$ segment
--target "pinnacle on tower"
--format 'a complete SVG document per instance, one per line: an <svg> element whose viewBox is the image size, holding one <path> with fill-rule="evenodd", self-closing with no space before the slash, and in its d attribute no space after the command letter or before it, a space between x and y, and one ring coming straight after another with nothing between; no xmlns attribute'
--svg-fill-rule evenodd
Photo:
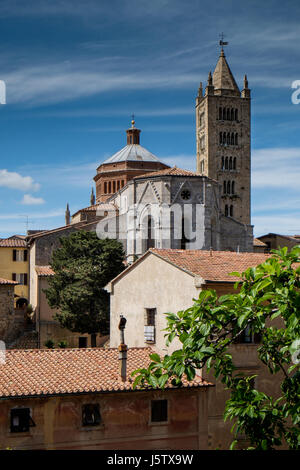
<svg viewBox="0 0 300 470"><path fill-rule="evenodd" d="M234 96L240 96L240 91L228 64L226 58L223 48L222 47L220 54L215 70L213 74L213 83L215 90L220 90L220 92L224 91Z"/></svg>
<svg viewBox="0 0 300 470"><path fill-rule="evenodd" d="M65 223L66 225L70 225L71 217L69 206L69 203L67 203L65 214Z"/></svg>
<svg viewBox="0 0 300 470"><path fill-rule="evenodd" d="M207 81L208 85L208 86L212 86L213 85L212 78L211 70L208 75L208 83Z"/></svg>
<svg viewBox="0 0 300 470"><path fill-rule="evenodd" d="M90 200L90 204L91 206L95 205L95 196L93 186L92 188Z"/></svg>

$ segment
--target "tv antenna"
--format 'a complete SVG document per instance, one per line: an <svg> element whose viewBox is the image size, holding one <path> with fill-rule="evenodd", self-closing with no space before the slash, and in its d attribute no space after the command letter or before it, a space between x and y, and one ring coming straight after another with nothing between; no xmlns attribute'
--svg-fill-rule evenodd
<svg viewBox="0 0 300 470"><path fill-rule="evenodd" d="M25 223L26 231L26 235L28 231L29 224L31 224L34 222L30 220L29 221L29 216L25 214L21 214L21 215L18 216L20 217L24 217L26 219Z"/></svg>

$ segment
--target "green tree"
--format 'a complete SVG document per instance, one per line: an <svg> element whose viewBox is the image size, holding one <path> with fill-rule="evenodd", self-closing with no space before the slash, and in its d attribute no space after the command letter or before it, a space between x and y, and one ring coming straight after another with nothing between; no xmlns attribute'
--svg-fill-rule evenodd
<svg viewBox="0 0 300 470"><path fill-rule="evenodd" d="M249 268L243 274L235 273L231 274L241 277L241 282L235 285L241 289L236 293L218 297L214 290L203 290L192 307L176 314L167 314L167 345L176 337L182 344L182 348L162 358L156 354L150 356L152 361L148 369L140 369L134 372L136 376L134 386L142 386L163 387L168 380L172 380L174 385L180 386L183 374L190 380L194 378L196 369L206 367L213 372L215 377L220 379L230 391L230 397L225 406L224 420L233 420L232 432L236 435L242 432L250 443L250 449L265 450L273 449L285 442L290 449L298 449L300 444L300 367L298 355L300 348L300 266L300 245L288 252L287 247L273 252L272 256L255 268ZM281 394L276 399L256 389L253 385L253 378L237 372L229 349L232 343L249 328L252 333L261 335L261 342L257 353L260 361L267 366L270 374L277 374L280 384ZM234 448L236 439L230 447Z"/></svg>
<svg viewBox="0 0 300 470"><path fill-rule="evenodd" d="M106 334L109 330L109 295L104 289L107 283L121 272L124 268L124 260L125 256L123 248L120 242L110 239L99 239L95 232L78 231L60 239L60 247L52 254L51 267L56 274L49 278L49 288L45 290L49 306L60 310L55 316L61 326L75 332L91 334L92 346L96 346L96 336L99 332Z"/></svg>

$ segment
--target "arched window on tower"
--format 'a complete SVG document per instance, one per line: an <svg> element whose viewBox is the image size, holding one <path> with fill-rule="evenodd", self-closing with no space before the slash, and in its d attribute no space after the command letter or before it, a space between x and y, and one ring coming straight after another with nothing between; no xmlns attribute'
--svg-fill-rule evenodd
<svg viewBox="0 0 300 470"><path fill-rule="evenodd" d="M222 158L221 169L224 170L224 155Z"/></svg>
<svg viewBox="0 0 300 470"><path fill-rule="evenodd" d="M230 217L233 217L233 205L230 205Z"/></svg>
<svg viewBox="0 0 300 470"><path fill-rule="evenodd" d="M235 145L238 145L238 133L236 133L235 136Z"/></svg>
<svg viewBox="0 0 300 470"><path fill-rule="evenodd" d="M223 145L227 144L226 143L226 132L224 132L223 135Z"/></svg>
<svg viewBox="0 0 300 470"><path fill-rule="evenodd" d="M234 110L232 107L231 112L231 121L234 121Z"/></svg>
<svg viewBox="0 0 300 470"><path fill-rule="evenodd" d="M230 110L231 109L227 108L227 120L230 120Z"/></svg>
<svg viewBox="0 0 300 470"><path fill-rule="evenodd" d="M227 194L230 194L231 192L231 185L229 180L227 183Z"/></svg>
<svg viewBox="0 0 300 470"><path fill-rule="evenodd" d="M226 194L227 192L227 184L225 180L223 183L223 194Z"/></svg>
<svg viewBox="0 0 300 470"><path fill-rule="evenodd" d="M230 145L230 133L227 133L227 145Z"/></svg>
<svg viewBox="0 0 300 470"><path fill-rule="evenodd" d="M219 107L219 120L222 120L222 109L223 108Z"/></svg>
<svg viewBox="0 0 300 470"><path fill-rule="evenodd" d="M225 215L227 218L228 214L228 206L226 203L225 208Z"/></svg>
<svg viewBox="0 0 300 470"><path fill-rule="evenodd" d="M222 144L223 142L223 135L221 131L219 134L219 143Z"/></svg>
<svg viewBox="0 0 300 470"><path fill-rule="evenodd" d="M230 157L229 162L229 170L232 170L232 157Z"/></svg>
<svg viewBox="0 0 300 470"><path fill-rule="evenodd" d="M236 157L234 157L233 160L233 170L236 170Z"/></svg>
<svg viewBox="0 0 300 470"><path fill-rule="evenodd" d="M237 122L238 118L238 109L235 109L235 119Z"/></svg>
<svg viewBox="0 0 300 470"><path fill-rule="evenodd" d="M223 108L223 120L226 120L226 108Z"/></svg>
<svg viewBox="0 0 300 470"><path fill-rule="evenodd" d="M235 194L235 183L236 182L232 181L231 188L231 193L234 194Z"/></svg>
<svg viewBox="0 0 300 470"><path fill-rule="evenodd" d="M228 157L226 157L225 160L225 170L228 170Z"/></svg>
<svg viewBox="0 0 300 470"><path fill-rule="evenodd" d="M231 136L231 145L234 145L234 133L232 133Z"/></svg>

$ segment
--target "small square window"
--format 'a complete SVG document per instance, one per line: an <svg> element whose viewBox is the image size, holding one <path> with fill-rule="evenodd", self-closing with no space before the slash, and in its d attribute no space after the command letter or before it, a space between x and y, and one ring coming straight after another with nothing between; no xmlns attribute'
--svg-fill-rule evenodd
<svg viewBox="0 0 300 470"><path fill-rule="evenodd" d="M79 348L87 348L87 337L79 337Z"/></svg>
<svg viewBox="0 0 300 470"><path fill-rule="evenodd" d="M151 422L167 422L168 420L168 401L166 400L154 400L152 401L151 402Z"/></svg>
<svg viewBox="0 0 300 470"><path fill-rule="evenodd" d="M101 418L99 404L87 404L82 406L82 425L85 426L96 426L100 424L101 422Z"/></svg>
<svg viewBox="0 0 300 470"><path fill-rule="evenodd" d="M21 408L19 409L12 409L11 412L11 423L10 428L11 432L28 432L30 427L34 427L35 425L30 415L30 409L28 408Z"/></svg>

